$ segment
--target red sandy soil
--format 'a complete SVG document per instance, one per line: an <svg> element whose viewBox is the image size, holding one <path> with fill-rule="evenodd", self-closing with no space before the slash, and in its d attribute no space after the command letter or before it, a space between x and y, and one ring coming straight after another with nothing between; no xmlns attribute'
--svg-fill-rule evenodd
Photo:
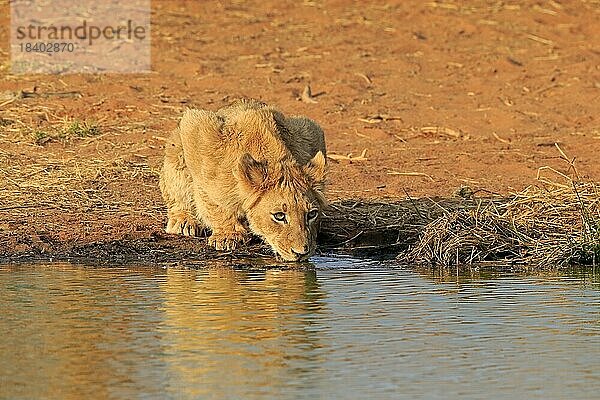
<svg viewBox="0 0 600 400"><path fill-rule="evenodd" d="M560 159L555 143L575 162L582 179L600 181L600 121L600 4L596 1L460 1L428 2L399 0L386 2L317 1L153 1L152 28L152 73L129 75L11 75L9 56L9 14L6 0L0 6L0 93L35 92L41 96L18 99L0 107L0 154L14 166L37 162L72 162L88 159L144 164L156 171L161 162L165 136L175 127L184 107L216 109L239 97L253 97L275 105L287 114L303 114L319 122L325 130L331 168L329 192L330 198L397 198L427 196L449 196L462 185L504 195L536 183L537 170L545 165L566 173L567 164ZM0 244L24 252L30 245L16 246L18 236L33 235L43 224L52 240L85 242L123 237L124 232L141 232L141 236L160 230L164 217L155 177L140 179L131 174L106 187L109 199L131 199L154 210L151 218L142 213L105 215L99 210L64 212L43 206L17 215L11 208L16 204L0 204ZM98 122L101 134L93 138L49 141L42 146L35 145L30 132L50 128L74 119ZM306 84L311 86L317 104L298 100ZM76 97L43 96L65 91L81 93ZM0 192L12 184L0 172ZM345 160L335 156L359 157L366 149L365 159ZM553 171L546 169L541 172L554 179Z"/></svg>

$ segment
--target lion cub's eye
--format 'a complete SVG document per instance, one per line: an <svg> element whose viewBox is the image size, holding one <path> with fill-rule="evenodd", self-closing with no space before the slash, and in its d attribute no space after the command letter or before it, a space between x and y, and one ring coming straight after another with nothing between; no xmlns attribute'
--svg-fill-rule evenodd
<svg viewBox="0 0 600 400"><path fill-rule="evenodd" d="M282 212L277 212L272 214L273 219L278 222L285 222L286 220L286 214Z"/></svg>
<svg viewBox="0 0 600 400"><path fill-rule="evenodd" d="M310 210L307 214L307 218L310 222L310 220L314 220L318 215L318 210Z"/></svg>

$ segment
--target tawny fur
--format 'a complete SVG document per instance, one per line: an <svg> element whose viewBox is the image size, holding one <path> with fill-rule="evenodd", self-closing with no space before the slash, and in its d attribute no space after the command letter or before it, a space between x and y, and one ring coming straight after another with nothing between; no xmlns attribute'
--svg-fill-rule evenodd
<svg viewBox="0 0 600 400"><path fill-rule="evenodd" d="M323 131L314 121L303 117L287 117L275 109L255 100L241 100L216 112L201 110L187 110L167 143L160 183L160 187L168 209L167 232L194 236L207 227L212 233L208 242L219 250L230 250L247 240L250 233L260 236L284 259L292 261L304 259L314 253L321 211L325 204L324 189L326 170L326 153ZM275 220L277 213L285 213L285 222Z"/></svg>

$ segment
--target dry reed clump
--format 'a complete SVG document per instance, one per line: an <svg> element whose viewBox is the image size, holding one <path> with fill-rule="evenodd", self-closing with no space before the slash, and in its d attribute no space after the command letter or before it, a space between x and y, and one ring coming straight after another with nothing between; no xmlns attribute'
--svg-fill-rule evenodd
<svg viewBox="0 0 600 400"><path fill-rule="evenodd" d="M517 265L539 269L561 267L571 264L596 265L600 257L600 184L580 182L576 170L572 169L575 179L547 167L540 170L550 170L560 175L567 183L560 183L537 177L541 185L529 187L501 202L486 202L475 208L464 208L448 212L427 224L421 234L417 243L405 254L400 257L405 261L420 264L427 263L448 266L471 264Z"/></svg>

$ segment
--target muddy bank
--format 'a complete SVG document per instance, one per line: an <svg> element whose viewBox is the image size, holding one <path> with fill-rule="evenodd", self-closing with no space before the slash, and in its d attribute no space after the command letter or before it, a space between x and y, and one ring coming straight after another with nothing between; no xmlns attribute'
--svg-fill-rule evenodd
<svg viewBox="0 0 600 400"><path fill-rule="evenodd" d="M462 192L468 197L407 199L399 201L342 200L331 203L325 211L320 230L318 255L346 255L382 259L396 259L400 264L449 268L478 268L484 266L500 269L539 271L567 268L573 265L596 265L600 257L600 193L598 184L573 182L572 186L532 187L508 197L476 198L468 191ZM65 226L57 231L31 230L26 224L15 230L0 232L0 262L60 261L87 262L102 264L144 263L149 264L207 264L219 259L261 265L279 263L269 247L256 238L240 249L232 252L218 252L207 245L206 235L192 238L163 233L164 211L158 208L153 220L160 222L128 224L127 219L111 226L100 218L92 222L103 225L102 234L84 235Z"/></svg>
<svg viewBox="0 0 600 400"><path fill-rule="evenodd" d="M256 258L274 259L270 248L256 239L236 252L218 252L206 245L206 237L191 238L165 234L161 222L150 222L128 225L122 221L111 226L107 226L110 222L99 217L93 225L103 226L102 235L94 234L72 236L67 224L57 231L38 230L26 225L11 231L0 231L0 262L23 262L44 260L51 261L66 260L75 261L79 260L105 264L114 264L130 262L159 263L211 260L217 259ZM356 256L383 257L388 258L395 256L415 243L427 223L449 211L461 208L471 208L476 206L476 201L455 199L410 199L396 202L372 202L349 200L333 202L329 207L322 222L319 237L319 254L350 254ZM165 218L160 214L153 215L155 221Z"/></svg>

